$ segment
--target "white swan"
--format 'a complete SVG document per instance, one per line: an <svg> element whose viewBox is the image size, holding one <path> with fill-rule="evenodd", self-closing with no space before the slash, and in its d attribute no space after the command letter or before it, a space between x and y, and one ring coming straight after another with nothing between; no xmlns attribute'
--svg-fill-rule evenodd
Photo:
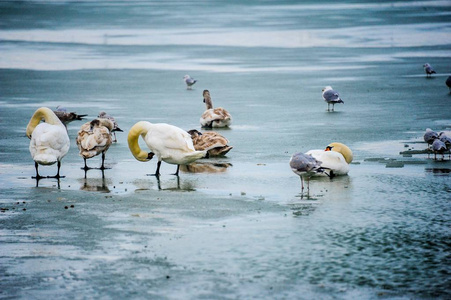
<svg viewBox="0 0 451 300"><path fill-rule="evenodd" d="M52 110L46 107L41 107L35 111L27 126L26 135L31 139L29 149L32 157L35 162L36 176L32 178L40 179L44 177L39 175L38 169L38 165L51 165L57 163L58 170L56 175L48 178L57 178L64 177L59 175L61 164L61 160L68 152L70 145L69 137L65 126L58 118ZM46 123L40 123L43 118Z"/></svg>
<svg viewBox="0 0 451 300"><path fill-rule="evenodd" d="M203 93L204 100L203 100L206 105L207 110L203 113L200 119L200 123L202 127L227 127L231 125L232 118L229 112L222 107L214 108L212 103L210 94L208 90L204 90Z"/></svg>
<svg viewBox="0 0 451 300"><path fill-rule="evenodd" d="M175 126L163 123L155 124L145 121L140 121L131 128L128 135L128 143L130 151L137 160L145 162L151 160L155 154L158 158L158 161L155 176L160 176L159 172L161 161L171 164L177 164L177 170L174 175L178 176L180 165L185 165L193 162L205 156L207 151L196 151L193 145L191 136L184 130ZM148 153L140 148L138 142L139 136L141 136L151 151Z"/></svg>
<svg viewBox="0 0 451 300"><path fill-rule="evenodd" d="M79 149L79 154L83 157L84 161L84 170L90 169L87 165L86 160L95 156L102 154L102 163L100 169L103 170L105 169L104 165L105 155L106 152L109 148L112 143L113 139L111 134L114 127L114 123L108 119L101 119L95 119L82 125L78 133L76 140L77 145Z"/></svg>
<svg viewBox="0 0 451 300"><path fill-rule="evenodd" d="M328 176L330 177L348 174L349 170L349 165L353 159L353 155L351 150L346 145L339 143L332 143L327 146L325 150L311 150L305 153L312 156L317 160L321 162L320 166L327 171L325 172L319 172L312 175L314 176Z"/></svg>

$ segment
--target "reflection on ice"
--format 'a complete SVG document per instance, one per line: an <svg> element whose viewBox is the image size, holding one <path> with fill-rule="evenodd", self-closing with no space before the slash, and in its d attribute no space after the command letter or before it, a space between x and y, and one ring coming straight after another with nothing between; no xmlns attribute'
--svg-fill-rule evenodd
<svg viewBox="0 0 451 300"><path fill-rule="evenodd" d="M87 191L92 191L96 192L109 193L111 192L108 186L110 185L111 187L112 183L111 179L106 179L103 175L102 178L89 178L85 177L77 180L80 182L80 190Z"/></svg>
<svg viewBox="0 0 451 300"><path fill-rule="evenodd" d="M200 162L196 162L188 165L181 165L179 169L183 172L190 173L221 173L226 172L228 168L232 166L232 164L228 163L220 163Z"/></svg>

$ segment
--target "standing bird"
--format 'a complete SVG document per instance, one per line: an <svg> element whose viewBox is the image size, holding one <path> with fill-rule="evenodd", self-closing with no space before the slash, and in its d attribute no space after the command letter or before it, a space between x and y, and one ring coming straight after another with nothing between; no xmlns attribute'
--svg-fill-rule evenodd
<svg viewBox="0 0 451 300"><path fill-rule="evenodd" d="M304 177L307 178L307 188L309 191L309 180L312 176L325 173L325 169L321 167L321 161L316 160L312 155L304 154L299 152L292 155L292 156L289 162L292 171L296 174L300 176L301 184L301 193L304 189Z"/></svg>
<svg viewBox="0 0 451 300"><path fill-rule="evenodd" d="M84 160L84 168L81 168L86 171L90 169L87 165L86 160L98 155L102 153L102 163L100 169L103 170L105 169L104 163L105 159L105 153L109 148L112 143L112 131L114 127L114 123L108 119L101 119L95 119L82 125L79 131L76 140L77 145L79 149L79 154Z"/></svg>
<svg viewBox="0 0 451 300"><path fill-rule="evenodd" d="M334 90L333 90L331 86L326 86L326 87L322 89L322 95L323 99L327 102L328 106L328 110L326 111L330 111L331 110L329 108L331 103L333 107L332 110L333 112L334 110L334 105L337 103L344 103L344 102L340 97L338 92Z"/></svg>
<svg viewBox="0 0 451 300"><path fill-rule="evenodd" d="M434 141L434 140L438 138L438 133L429 128L427 128L425 133L423 137L425 142L428 144L428 150L430 146Z"/></svg>
<svg viewBox="0 0 451 300"><path fill-rule="evenodd" d="M192 85L193 85L198 81L192 78L188 75L185 75L184 78L183 78L187 86L187 89L190 90L192 89Z"/></svg>
<svg viewBox="0 0 451 300"><path fill-rule="evenodd" d="M426 72L427 77L431 77L432 75L432 74L436 73L436 72L429 63L425 63L423 66L424 68L425 74Z"/></svg>
<svg viewBox="0 0 451 300"><path fill-rule="evenodd" d="M448 77L445 83L446 83L446 84L449 89L450 95L451 93L451 76L448 76Z"/></svg>
<svg viewBox="0 0 451 300"><path fill-rule="evenodd" d="M66 108L59 106L57 106L56 111L53 111L57 117L61 120L62 123L66 126L71 122L75 120L81 120L88 114L83 115L79 115L74 112L67 112Z"/></svg>
<svg viewBox="0 0 451 300"><path fill-rule="evenodd" d="M38 165L51 165L57 163L58 170L56 175L48 178L61 178L65 176L60 176L61 159L69 152L70 142L66 128L52 110L46 107L41 107L35 111L27 126L26 134L30 139L30 144L29 149L32 157L35 162L36 176L32 178L40 179L44 178L38 174ZM43 118L46 123L40 123Z"/></svg>
<svg viewBox="0 0 451 300"><path fill-rule="evenodd" d="M193 129L188 131L193 141L194 148L197 150L207 150L209 156L223 156L227 154L233 147L228 145L228 140L217 132L211 131L206 132L202 133L197 130Z"/></svg>
<svg viewBox="0 0 451 300"><path fill-rule="evenodd" d="M205 156L207 151L196 151L193 145L191 136L184 130L175 126L163 123L155 124L145 121L140 121L131 128L128 135L128 145L131 152L137 160L145 162L151 160L155 154L158 158L157 168L154 175L160 177L160 169L161 161L171 164L177 164L177 170L174 175L178 176L180 165L184 165L189 164ZM147 152L141 149L138 143L139 135L143 138L151 152Z"/></svg>
<svg viewBox="0 0 451 300"><path fill-rule="evenodd" d="M451 157L451 137L450 137L444 132L440 132L439 137L440 141L442 141L445 145L447 149L449 156L450 159Z"/></svg>
<svg viewBox="0 0 451 300"><path fill-rule="evenodd" d="M444 157L444 153L447 149L447 148L444 142L437 138L437 140L436 138L432 144L432 150L434 153L434 157L435 161L437 159L436 155L438 154L436 153L442 154L442 160Z"/></svg>
<svg viewBox="0 0 451 300"><path fill-rule="evenodd" d="M226 127L231 126L232 118L229 112L222 107L214 108L212 103L210 94L208 90L203 90L203 101L206 105L206 111L202 115L200 119L200 123L202 127L210 128L215 127Z"/></svg>
<svg viewBox="0 0 451 300"><path fill-rule="evenodd" d="M107 114L107 113L103 111L99 113L98 118L104 119L108 119L112 121L114 125L112 132L113 131L114 138L113 142L117 142L116 134L115 133L116 131L123 132L118 126L117 122L115 120L112 116Z"/></svg>

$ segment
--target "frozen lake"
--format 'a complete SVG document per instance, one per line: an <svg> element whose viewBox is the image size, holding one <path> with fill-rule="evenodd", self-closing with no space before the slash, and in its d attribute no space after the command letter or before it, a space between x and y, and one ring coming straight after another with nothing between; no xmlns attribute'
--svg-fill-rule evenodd
<svg viewBox="0 0 451 300"><path fill-rule="evenodd" d="M426 128L451 132L451 95L444 82L451 73L451 1L383 1L376 3L356 1L279 1L123 2L19 1L0 4L0 298L11 299L85 298L108 299L372 299L450 298L451 162L423 154L403 156L401 151L426 149L423 137ZM60 105L94 119L101 110L113 115L124 132L117 133L118 142L107 151L104 178L100 170L85 171L74 140L83 121L69 123L68 129L72 147L62 162L62 180L43 179L37 184L25 129L34 111L43 105L53 109ZM226 108L233 116L232 128L219 130L234 148L223 158L202 159L176 177L171 175L177 166L162 163L160 179L145 175L155 172L156 160L144 163L135 160L127 147L127 131L138 121L173 124L186 130L200 128L199 119L204 109L202 90L209 89L214 105ZM348 176L311 179L309 196L301 197L299 177L292 172L288 164L292 153L324 148L331 142L341 142L353 149L354 159ZM328 84L338 91L345 102L329 113L320 91ZM422 65L428 61L437 72L431 79L425 76ZM199 81L188 91L182 78L187 73ZM39 168L43 176L56 174L56 165ZM90 166L100 166L100 156L87 161Z"/></svg>

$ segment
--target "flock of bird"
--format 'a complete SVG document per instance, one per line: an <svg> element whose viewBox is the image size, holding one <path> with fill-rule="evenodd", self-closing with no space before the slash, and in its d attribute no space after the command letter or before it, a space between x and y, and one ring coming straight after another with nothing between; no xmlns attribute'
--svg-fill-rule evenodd
<svg viewBox="0 0 451 300"><path fill-rule="evenodd" d="M152 123L145 121L139 121L130 128L127 139L130 151L137 160L145 162L157 157L157 169L153 175L160 176L161 161L178 166L174 175L179 175L180 165L187 165L201 158L213 156L224 156L233 148L225 137L214 131L201 132L195 129L187 131L175 126L164 123ZM41 179L38 169L39 165L50 165L57 164L57 175L48 178L61 178L60 174L61 160L69 151L70 142L66 125L75 120L81 120L88 115L79 115L73 112L68 112L65 108L58 106L55 112L45 106L37 109L31 118L25 132L30 139L30 153L35 163L36 175L37 180ZM331 178L342 175L346 175L349 171L349 165L353 159L353 153L347 146L341 143L331 143L323 149L296 153L291 157L289 164L293 172L300 176L302 193L304 189L304 177L308 180L314 176L327 176ZM84 171L91 169L87 164L87 160L101 154L102 162L99 169L104 170L105 154L113 142L117 142L115 131L122 131L113 117L101 111L97 118L82 125L75 140L79 150L79 155L84 159ZM203 90L203 98L206 108L200 119L201 128L217 128L230 126L232 122L232 116L227 110L221 107L214 108L209 90ZM451 144L451 139L443 132L439 134L428 129L424 136L424 140L430 145L435 154L449 151ZM331 103L333 112L336 103L344 103L337 91L333 90L331 86L326 86L322 91L322 97L328 105L329 112ZM187 75L183 78L189 91L197 81ZM427 63L423 66L428 78L437 72ZM140 148L138 141L140 135L151 152ZM451 92L451 75L446 82Z"/></svg>

